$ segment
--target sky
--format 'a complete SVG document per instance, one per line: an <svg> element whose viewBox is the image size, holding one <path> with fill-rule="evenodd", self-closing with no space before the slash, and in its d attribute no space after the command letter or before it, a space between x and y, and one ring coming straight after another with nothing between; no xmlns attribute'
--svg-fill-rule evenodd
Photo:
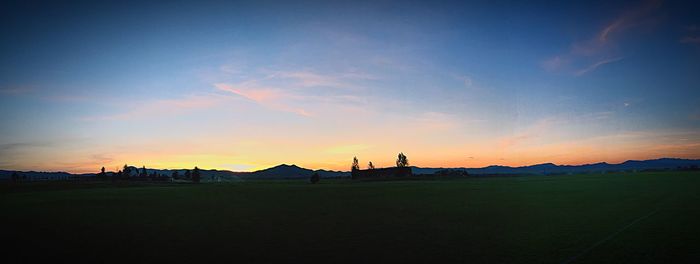
<svg viewBox="0 0 700 264"><path fill-rule="evenodd" d="M38 1L4 2L0 13L0 169L81 172L96 172L103 166L112 171L126 164L156 168L199 168L251 171L286 163L313 169L348 170L355 155L363 168L370 160L378 167L393 166L398 152L406 153L411 165L426 167L480 167L494 164L518 166L542 163L579 164L668 157L700 159L700 16L700 6L690 1L473 1L252 1L102 2L42 3Z"/></svg>

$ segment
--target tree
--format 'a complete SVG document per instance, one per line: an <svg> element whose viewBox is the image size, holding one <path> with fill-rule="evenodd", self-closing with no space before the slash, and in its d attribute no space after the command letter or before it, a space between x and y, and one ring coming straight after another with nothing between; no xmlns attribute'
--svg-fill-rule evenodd
<svg viewBox="0 0 700 264"><path fill-rule="evenodd" d="M407 158L403 153L399 153L396 162L396 166L399 167L405 167L409 165L408 159Z"/></svg>
<svg viewBox="0 0 700 264"><path fill-rule="evenodd" d="M141 174L140 172L139 177L148 177L148 176L145 166L143 166L142 169Z"/></svg>
<svg viewBox="0 0 700 264"><path fill-rule="evenodd" d="M191 176L194 183L199 183L200 181L201 176L200 174L200 170L199 168L195 166L192 172Z"/></svg>
<svg viewBox="0 0 700 264"><path fill-rule="evenodd" d="M186 170L184 174L185 179L191 179L191 172L190 170Z"/></svg>
<svg viewBox="0 0 700 264"><path fill-rule="evenodd" d="M359 167L359 162L357 158L355 157L354 156L351 170L354 171L361 169Z"/></svg>
<svg viewBox="0 0 700 264"><path fill-rule="evenodd" d="M315 184L319 182L320 181L320 177L318 173L316 172L314 172L310 178L310 182L313 184Z"/></svg>
<svg viewBox="0 0 700 264"><path fill-rule="evenodd" d="M103 178L107 177L106 176L105 167L103 167L102 166L101 171L98 175L98 177Z"/></svg>
<svg viewBox="0 0 700 264"><path fill-rule="evenodd" d="M368 169L372 170L376 168L375 167L371 161L368 163Z"/></svg>
<svg viewBox="0 0 700 264"><path fill-rule="evenodd" d="M130 167L126 164L125 164L123 169L122 174L120 178L127 179L131 176L131 167Z"/></svg>
<svg viewBox="0 0 700 264"><path fill-rule="evenodd" d="M178 171L173 171L171 176L173 179L177 179L179 178L179 174Z"/></svg>

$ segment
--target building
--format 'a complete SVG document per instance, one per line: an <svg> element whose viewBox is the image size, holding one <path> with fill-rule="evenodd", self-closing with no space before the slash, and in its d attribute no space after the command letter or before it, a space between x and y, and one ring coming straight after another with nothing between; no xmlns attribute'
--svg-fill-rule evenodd
<svg viewBox="0 0 700 264"><path fill-rule="evenodd" d="M352 179L371 179L394 178L398 178L409 177L413 176L411 167L391 167L389 168L380 168L361 170L353 170L351 173Z"/></svg>

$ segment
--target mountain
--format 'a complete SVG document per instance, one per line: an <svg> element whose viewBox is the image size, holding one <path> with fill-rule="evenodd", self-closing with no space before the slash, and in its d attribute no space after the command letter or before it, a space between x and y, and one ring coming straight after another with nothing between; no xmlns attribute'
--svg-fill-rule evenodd
<svg viewBox="0 0 700 264"><path fill-rule="evenodd" d="M264 179L274 179L297 178L309 178L313 172L312 170L303 168L293 165L282 164L274 167L257 171L251 173L247 178Z"/></svg>
<svg viewBox="0 0 700 264"><path fill-rule="evenodd" d="M631 160L616 164L611 164L603 162L599 163L579 165L558 165L551 163L547 163L527 166L515 167L495 165L479 168L450 168L457 170L465 170L470 174L474 175L521 174L561 174L584 173L609 172L622 171L660 170L696 167L700 167L700 160L689 159L661 158L662 159L646 160L641 161L635 160ZM414 174L431 174L445 168L425 168L413 167Z"/></svg>
<svg viewBox="0 0 700 264"><path fill-rule="evenodd" d="M305 179L309 178L314 172L318 173L321 178L327 178L348 177L350 176L349 172L345 172L324 170L316 170L316 171L304 168L299 167L293 164L293 165L282 164L274 167L253 172L245 176L246 179Z"/></svg>
<svg viewBox="0 0 700 264"><path fill-rule="evenodd" d="M23 172L7 170L0 170L0 179L10 179L12 174L18 172L20 177L25 177L35 179L56 180L61 179L65 179L76 176L93 176L96 174L73 174L65 172L43 172L31 171Z"/></svg>

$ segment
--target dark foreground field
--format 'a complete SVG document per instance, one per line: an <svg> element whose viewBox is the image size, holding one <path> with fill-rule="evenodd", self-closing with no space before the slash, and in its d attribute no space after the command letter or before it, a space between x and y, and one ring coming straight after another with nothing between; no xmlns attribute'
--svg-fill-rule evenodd
<svg viewBox="0 0 700 264"><path fill-rule="evenodd" d="M685 172L483 178L452 180L385 182L324 181L316 185L295 181L248 182L223 184L127 186L111 186L107 184L92 184L43 183L1 187L0 202L3 245L6 257L28 261L38 259L109 262L126 261L144 262L163 261L186 262L220 261L241 263L260 262L305 263L309 262L358 263L370 261L442 263L447 262L480 263L692 263L700 262L700 174Z"/></svg>

